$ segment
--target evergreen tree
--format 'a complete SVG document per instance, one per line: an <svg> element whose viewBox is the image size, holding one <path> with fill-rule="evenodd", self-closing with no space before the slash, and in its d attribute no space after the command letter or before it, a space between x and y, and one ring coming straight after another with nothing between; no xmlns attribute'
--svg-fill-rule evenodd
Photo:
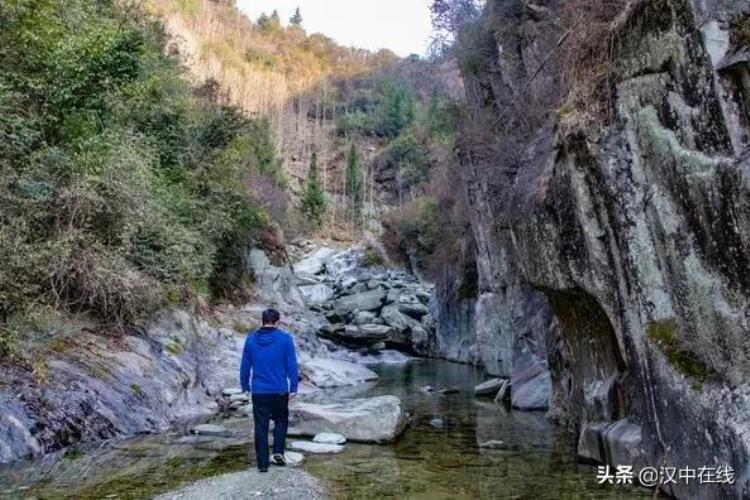
<svg viewBox="0 0 750 500"><path fill-rule="evenodd" d="M257 21L257 23L260 27L265 29L269 28L270 24L270 20L269 16L265 13L261 13Z"/></svg>
<svg viewBox="0 0 750 500"><path fill-rule="evenodd" d="M303 20L300 9L301 8L297 7L294 14L293 15L290 19L290 24L295 25L293 26L301 27Z"/></svg>
<svg viewBox="0 0 750 500"><path fill-rule="evenodd" d="M279 14L277 10L274 10L270 16L270 20L272 27L277 28L281 26L281 23Z"/></svg>
<svg viewBox="0 0 750 500"><path fill-rule="evenodd" d="M352 143L350 149L347 162L345 191L349 199L352 216L353 220L361 218L364 199L364 182L360 166L359 155L356 146Z"/></svg>
<svg viewBox="0 0 750 500"><path fill-rule="evenodd" d="M302 212L310 223L316 228L321 226L326 212L326 201L320 179L316 152L312 152L304 196L302 202Z"/></svg>

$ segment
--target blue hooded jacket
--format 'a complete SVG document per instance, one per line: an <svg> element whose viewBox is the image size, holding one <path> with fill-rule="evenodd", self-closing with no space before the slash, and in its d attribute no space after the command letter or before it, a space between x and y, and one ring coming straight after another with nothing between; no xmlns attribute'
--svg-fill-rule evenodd
<svg viewBox="0 0 750 500"><path fill-rule="evenodd" d="M252 370L252 394L277 394L296 393L299 380L299 376L294 343L291 335L274 327L263 327L255 332L248 335L245 342L240 370L240 381L242 390L246 392L250 390L250 376Z"/></svg>

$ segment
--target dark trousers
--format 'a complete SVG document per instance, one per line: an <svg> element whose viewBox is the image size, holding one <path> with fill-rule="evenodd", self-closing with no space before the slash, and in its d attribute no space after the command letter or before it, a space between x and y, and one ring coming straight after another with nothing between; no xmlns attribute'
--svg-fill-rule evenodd
<svg viewBox="0 0 750 500"><path fill-rule="evenodd" d="M273 443L273 453L284 454L288 424L288 394L252 394L253 407L255 448L258 468L269 468L269 445L268 441L269 423L270 419L274 420Z"/></svg>

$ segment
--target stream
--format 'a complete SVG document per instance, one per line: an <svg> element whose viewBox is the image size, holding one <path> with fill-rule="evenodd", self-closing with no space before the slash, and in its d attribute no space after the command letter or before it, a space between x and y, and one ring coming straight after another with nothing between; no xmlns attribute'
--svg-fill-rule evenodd
<svg viewBox="0 0 750 500"><path fill-rule="evenodd" d="M435 360L417 360L404 365L386 365L373 367L381 376L377 382L314 395L313 399L321 401L341 398L393 394L401 398L408 413L413 416L412 424L398 442L392 445L347 444L345 452L332 456L308 456L303 468L325 481L333 498L378 498L382 497L439 498L650 498L651 492L620 485L597 485L595 467L576 463L573 443L570 438L545 420L543 413L508 411L490 401L473 397L473 387L483 380L482 371L470 366ZM234 438L202 438L186 435L185 430L115 441L53 453L36 460L16 463L0 468L0 498L144 498L205 477L241 470L251 465L248 456L249 427L246 419L222 419L221 424L235 431ZM427 384L436 388L455 386L462 392L450 395L425 394L419 389ZM480 448L479 444L492 440L503 442L492 449ZM441 419L443 424L436 427L433 419Z"/></svg>

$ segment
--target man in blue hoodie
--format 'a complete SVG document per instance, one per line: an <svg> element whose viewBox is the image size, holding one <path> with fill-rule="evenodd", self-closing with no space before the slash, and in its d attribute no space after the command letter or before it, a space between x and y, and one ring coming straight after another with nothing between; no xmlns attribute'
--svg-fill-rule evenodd
<svg viewBox="0 0 750 500"><path fill-rule="evenodd" d="M279 312L273 309L267 309L262 314L263 327L247 336L244 347L240 371L240 380L242 389L245 393L252 389L255 449L259 472L267 472L269 465L269 445L268 441L269 421L274 420L273 443L273 460L276 465L287 465L284 456L286 435L288 426L288 402L296 396L299 378L294 342L291 335L277 328L280 318Z"/></svg>

